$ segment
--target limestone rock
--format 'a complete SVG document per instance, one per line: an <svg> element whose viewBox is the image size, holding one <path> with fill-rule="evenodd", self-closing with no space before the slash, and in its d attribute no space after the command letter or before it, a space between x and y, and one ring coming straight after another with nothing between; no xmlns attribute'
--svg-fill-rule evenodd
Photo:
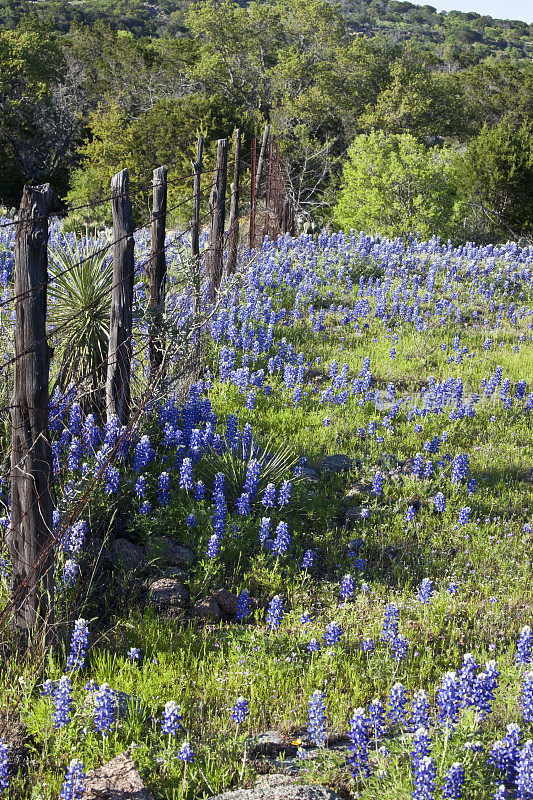
<svg viewBox="0 0 533 800"><path fill-rule="evenodd" d="M144 552L143 548L124 538L119 538L114 540L112 547L112 553L111 558L114 564L125 571L130 571L139 567L144 561Z"/></svg>
<svg viewBox="0 0 533 800"><path fill-rule="evenodd" d="M349 470L352 466L354 460L343 454L335 454L326 458L320 463L319 468L321 473L327 473L334 474Z"/></svg>
<svg viewBox="0 0 533 800"><path fill-rule="evenodd" d="M297 746L287 743L277 731L273 730L269 730L260 734L254 741L250 748L249 752L251 758L256 758L262 756L269 758L277 758L281 755L292 757L296 755L297 750Z"/></svg>
<svg viewBox="0 0 533 800"><path fill-rule="evenodd" d="M190 595L188 589L178 580L174 578L161 578L151 583L149 589L151 602L159 609L172 608L183 608L188 606L190 599Z"/></svg>
<svg viewBox="0 0 533 800"><path fill-rule="evenodd" d="M237 606L237 596L226 588L221 588L213 592L213 598L215 599L223 613L232 616L235 614Z"/></svg>
<svg viewBox="0 0 533 800"><path fill-rule="evenodd" d="M209 800L341 800L340 796L335 793L331 790L323 786L307 785L299 785L285 782L280 785L261 785L253 789L239 789L218 795Z"/></svg>
<svg viewBox="0 0 533 800"><path fill-rule="evenodd" d="M211 595L203 598L196 602L194 608L194 615L218 621L221 615L221 609L215 597Z"/></svg>
<svg viewBox="0 0 533 800"><path fill-rule="evenodd" d="M126 751L100 767L87 773L84 786L83 800L153 800L152 794L148 791L141 778L131 755L131 751Z"/></svg>

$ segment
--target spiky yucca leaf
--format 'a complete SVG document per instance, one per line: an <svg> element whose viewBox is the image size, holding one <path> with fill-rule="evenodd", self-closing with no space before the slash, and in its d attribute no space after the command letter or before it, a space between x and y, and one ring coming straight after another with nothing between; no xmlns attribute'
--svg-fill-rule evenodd
<svg viewBox="0 0 533 800"><path fill-rule="evenodd" d="M268 483L279 484L291 474L299 459L288 446L273 450L271 438L264 447L259 446L256 442L252 442L251 453L244 453L241 443L235 452L231 452L227 449L222 455L212 450L202 458L195 470L209 487L213 486L214 476L221 471L225 476L224 488L226 499L230 504L235 502L244 489L248 467L251 460L256 459L262 464L258 484L257 496L261 495Z"/></svg>
<svg viewBox="0 0 533 800"><path fill-rule="evenodd" d="M58 330L51 338L55 349L56 381L63 389L70 383L88 378L93 388L102 382L108 350L112 273L112 261L108 252L99 252L103 244L101 240L78 239L74 237L73 242L67 240L50 248L49 261L49 318L51 331Z"/></svg>

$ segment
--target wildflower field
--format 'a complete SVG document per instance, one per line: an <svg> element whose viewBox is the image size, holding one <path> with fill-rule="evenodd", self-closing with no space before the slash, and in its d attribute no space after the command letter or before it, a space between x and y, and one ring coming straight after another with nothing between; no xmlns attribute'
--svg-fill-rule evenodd
<svg viewBox="0 0 533 800"><path fill-rule="evenodd" d="M26 660L13 653L8 629L2 635L0 709L15 708L28 732L25 765L8 773L9 742L0 743L0 794L11 800L72 800L82 796L83 775L129 749L154 799L207 798L237 787L251 787L261 772L289 773L298 783L328 786L345 799L533 798L532 556L533 552L533 247L452 245L437 241L378 240L361 234L323 234L266 241L260 253L243 253L236 277L223 283L217 305L208 311L201 335L204 371L185 398L174 394L172 381L149 403L133 433L125 437L81 517L62 538L56 554L57 634L50 650L36 644ZM51 405L57 525L122 433L115 420L99 421L69 389L55 392ZM168 249L170 285L166 301L176 320L175 337L193 313L193 298L175 280L181 244ZM12 240L2 232L0 262L6 298L11 290ZM256 739L267 731L279 734L276 756L262 754ZM135 337L135 369L142 371L143 317ZM148 238L138 235L135 254L140 265L149 251ZM9 314L1 320L7 359L11 354ZM139 307L144 301L144 273L139 267L135 292ZM2 600L8 597L9 562L3 553ZM2 482L3 526L9 518L8 486ZM165 553L178 546L182 556L169 565ZM61 246L62 235L57 227L49 247ZM135 556L120 560L118 541Z"/></svg>

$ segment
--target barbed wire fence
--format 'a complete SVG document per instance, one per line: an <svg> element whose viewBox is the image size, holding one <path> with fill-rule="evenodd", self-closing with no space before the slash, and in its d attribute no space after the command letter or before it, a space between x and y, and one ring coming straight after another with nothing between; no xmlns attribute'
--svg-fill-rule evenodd
<svg viewBox="0 0 533 800"><path fill-rule="evenodd" d="M242 154L241 130L235 132L229 218L226 226L228 139L219 139L212 185L202 189L204 140L198 137L196 160L192 162L192 194L170 207L167 202L168 166L157 167L152 173L152 207L149 220L136 226L133 217L128 169L113 175L109 197L67 209L69 213L112 204L113 234L109 240L53 275L56 280L97 254L112 254L112 283L51 331L47 331L48 254L52 196L49 186L25 187L17 219L0 223L2 230L14 226L14 294L0 303L14 311L14 355L0 364L0 373L12 382L12 400L0 411L10 419L9 479L11 498L5 537L10 561L10 594L0 611L0 635L11 625L26 644L54 627L54 580L56 553L69 529L81 518L96 488L102 484L127 442L133 441L146 412L171 384L190 385L201 373L203 332L231 289L259 254L264 239L292 231L293 220L285 178L286 167L266 125L259 150L255 136L248 153ZM59 489L54 480L54 451L50 431L50 379L54 366L51 344L80 315L86 313L106 295L110 301L109 342L105 359L67 388L80 400L94 392L94 381L105 398L99 421L103 423L116 419L121 432L90 474L70 489L71 501L58 526L53 524L53 513ZM167 300L167 251L178 246L187 267L183 302L192 309L184 325L179 304L170 310ZM143 329L134 329L134 281L144 273L147 287ZM167 217L172 211L191 203L193 217L187 229L168 234ZM150 230L150 255L138 264L135 259L135 235ZM248 202L241 204L243 174L249 173ZM207 245L200 249L202 226L207 223ZM247 248L239 236L247 221ZM202 212L202 199L208 199L209 212ZM220 289L224 273L229 277L226 285ZM202 276L208 281L202 298ZM147 346L133 348L134 340Z"/></svg>

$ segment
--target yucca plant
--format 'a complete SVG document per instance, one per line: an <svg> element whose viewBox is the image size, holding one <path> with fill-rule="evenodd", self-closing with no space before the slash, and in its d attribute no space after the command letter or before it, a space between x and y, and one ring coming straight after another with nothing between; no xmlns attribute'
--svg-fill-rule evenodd
<svg viewBox="0 0 533 800"><path fill-rule="evenodd" d="M224 489L226 498L229 503L233 504L241 494L244 488L249 464L252 459L258 460L261 465L261 470L258 483L257 496L261 495L269 482L278 484L292 472L300 458L288 446L272 449L272 442L270 438L264 447L260 447L257 443L253 442L249 452L244 452L242 442L236 450L231 451L227 449L222 453L212 450L203 457L195 470L208 486L212 486L216 473L221 472L225 475Z"/></svg>
<svg viewBox="0 0 533 800"><path fill-rule="evenodd" d="M112 261L108 250L102 252L103 243L101 239L91 239L87 236L82 239L72 236L49 249L49 320L54 350L55 384L64 389L71 383L86 383L92 394L92 402L100 405L98 394L104 382L108 349L112 277Z"/></svg>

